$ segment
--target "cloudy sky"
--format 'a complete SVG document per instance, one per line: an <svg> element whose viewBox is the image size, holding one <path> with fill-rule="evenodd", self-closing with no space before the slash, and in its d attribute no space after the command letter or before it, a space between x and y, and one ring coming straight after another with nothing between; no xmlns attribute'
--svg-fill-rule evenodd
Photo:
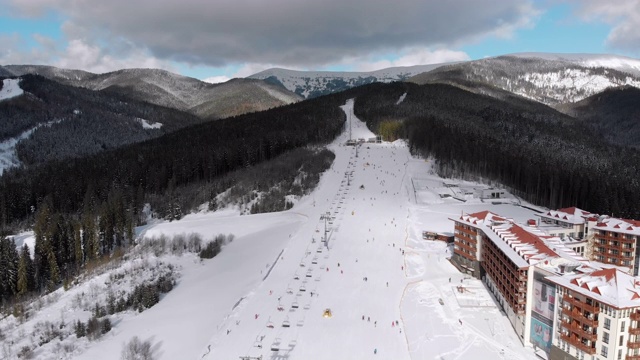
<svg viewBox="0 0 640 360"><path fill-rule="evenodd" d="M610 53L640 58L640 0L377 0L33 0L0 0L0 65L17 64L41 64L99 72L135 67L161 68L213 82L250 75L270 67L282 67L295 69L367 71L392 66L404 66L480 58L516 52Z"/></svg>

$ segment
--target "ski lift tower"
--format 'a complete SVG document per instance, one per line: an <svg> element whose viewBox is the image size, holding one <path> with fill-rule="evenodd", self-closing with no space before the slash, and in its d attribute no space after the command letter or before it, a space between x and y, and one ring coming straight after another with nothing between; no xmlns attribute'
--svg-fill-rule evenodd
<svg viewBox="0 0 640 360"><path fill-rule="evenodd" d="M332 220L330 212L325 212L327 213L322 214L320 218L322 220L324 220L324 241L326 246L328 242L327 235L327 220Z"/></svg>
<svg viewBox="0 0 640 360"><path fill-rule="evenodd" d="M352 135L351 118L351 112L349 112L349 140L352 140Z"/></svg>

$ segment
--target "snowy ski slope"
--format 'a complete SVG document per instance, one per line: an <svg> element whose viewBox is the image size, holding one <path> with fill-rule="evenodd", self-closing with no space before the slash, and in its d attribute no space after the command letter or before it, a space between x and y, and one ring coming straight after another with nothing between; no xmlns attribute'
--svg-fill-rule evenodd
<svg viewBox="0 0 640 360"><path fill-rule="evenodd" d="M336 154L335 163L323 176L316 190L286 212L241 216L232 211L192 214L178 221L155 224L141 229L145 237L199 232L205 239L220 233L232 233L237 237L214 259L201 261L192 255L165 256L161 259L178 267L181 276L175 289L164 296L158 304L141 313L129 311L111 316L113 329L97 341L76 340L74 334L62 342L54 340L34 352L34 359L117 359L124 344L134 336L150 341L155 359L239 359L245 355L265 359L535 359L534 350L522 347L510 324L479 281L465 278L447 260L451 251L444 243L422 240L422 230L452 232L453 224L448 218L467 212L489 210L522 221L532 217L532 211L512 204L510 199L503 204L485 203L469 194L469 189L487 187L479 184L447 179L448 184L455 182L458 187L443 186L443 179L432 174L430 160L412 158L405 142L375 144L364 143L358 149L344 145L349 135L348 123L343 134L329 146ZM61 288L48 298L58 299L35 313L22 325L11 316L0 321L4 332L17 348L27 343L32 329L44 320L85 321L91 314L72 304L79 295L99 298L109 277L105 274L65 291ZM369 138L374 135L353 114L353 100L342 107L350 115L352 138ZM321 216L327 214L328 243L323 243L325 223ZM64 352L61 345L76 341L72 352ZM13 336L13 332L27 334L24 338ZM324 317L325 309L330 309L332 317ZM463 284L464 293L458 292L456 286Z"/></svg>
<svg viewBox="0 0 640 360"><path fill-rule="evenodd" d="M149 228L147 235L193 231L205 233L213 222L239 237L196 276L184 273L180 285L157 305L134 318L80 358L109 359L108 353L135 334L154 343L159 358L238 359L242 356L261 356L265 359L467 359L534 359L533 350L522 347L505 316L500 312L482 284L475 280L463 280L468 291L459 295L455 288L464 277L446 260L450 253L444 243L425 242L421 237L421 230L452 231L452 223L447 219L465 211L471 212L487 209L522 220L532 217L532 211L509 204L491 205L470 198L466 203L423 194L436 194L442 186L442 179L429 173L430 163L410 156L405 143L362 144L356 157L355 148L344 146L350 132L346 130L330 147L337 154L334 165L323 177L317 190L290 211L276 214L241 216L191 215L184 220ZM353 138L368 138L374 135L352 113L353 101L342 108L351 115ZM322 244L325 222L320 217L328 211L332 219L327 221L328 245ZM236 231L255 228L256 232L245 234ZM331 309L332 318L322 317L326 309ZM413 178L421 180L416 190Z"/></svg>

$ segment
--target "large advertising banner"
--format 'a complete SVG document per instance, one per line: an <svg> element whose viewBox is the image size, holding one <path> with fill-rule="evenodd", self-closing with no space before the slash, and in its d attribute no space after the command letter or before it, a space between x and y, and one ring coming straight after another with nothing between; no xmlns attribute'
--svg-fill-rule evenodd
<svg viewBox="0 0 640 360"><path fill-rule="evenodd" d="M532 318L531 323L531 342L536 346L544 350L548 353L550 352L552 341L552 326L551 326L540 321L538 319Z"/></svg>
<svg viewBox="0 0 640 360"><path fill-rule="evenodd" d="M555 302L555 287L541 282L534 277L533 296L533 310L540 315L547 319L552 320L553 318Z"/></svg>
<svg viewBox="0 0 640 360"><path fill-rule="evenodd" d="M553 322L555 306L555 285L545 280L544 277L548 275L537 271L534 273L533 286L533 300L531 316L531 323L530 340L532 344L548 353L551 351L551 342L553 331Z"/></svg>

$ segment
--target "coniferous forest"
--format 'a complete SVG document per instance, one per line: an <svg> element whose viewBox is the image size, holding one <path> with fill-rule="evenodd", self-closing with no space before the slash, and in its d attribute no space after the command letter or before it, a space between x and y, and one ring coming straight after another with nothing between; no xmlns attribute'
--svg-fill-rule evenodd
<svg viewBox="0 0 640 360"><path fill-rule="evenodd" d="M177 219L200 205L196 200L215 201L216 191L222 192L235 185L264 187L277 176L264 169L260 172L264 178L248 183L245 178L256 173L240 174L261 162L277 170L279 176L293 176L300 171L310 175L300 183L317 182L320 173L330 165L334 155L325 151L299 151L303 148L327 143L340 133L344 125L345 115L339 107L345 101L339 94L266 111L205 123L182 129L159 138L86 157L46 162L42 164L8 170L0 178L0 223L3 235L13 233L18 229L33 226L36 238L33 261L25 254L26 249L16 252L13 240L2 239L0 258L0 299L4 302L22 294L52 290L78 273L82 267L129 246L134 238L133 228L140 223L144 203L152 202L166 219ZM284 210L288 205L268 194L251 212ZM300 195L305 191L297 185L289 190ZM230 175L238 170L240 175Z"/></svg>
<svg viewBox="0 0 640 360"><path fill-rule="evenodd" d="M437 172L442 176L500 182L509 188L518 196L535 204L552 208L576 206L592 212L626 218L640 219L640 157L636 149L611 144L587 123L560 113L542 104L513 96L506 101L468 92L452 86L439 84L421 85L398 83L373 85L366 96L357 97L355 112L373 130L389 122L400 122L396 136L408 139L412 152L426 157L432 156L437 160ZM401 104L395 105L398 99L405 91L407 95Z"/></svg>

